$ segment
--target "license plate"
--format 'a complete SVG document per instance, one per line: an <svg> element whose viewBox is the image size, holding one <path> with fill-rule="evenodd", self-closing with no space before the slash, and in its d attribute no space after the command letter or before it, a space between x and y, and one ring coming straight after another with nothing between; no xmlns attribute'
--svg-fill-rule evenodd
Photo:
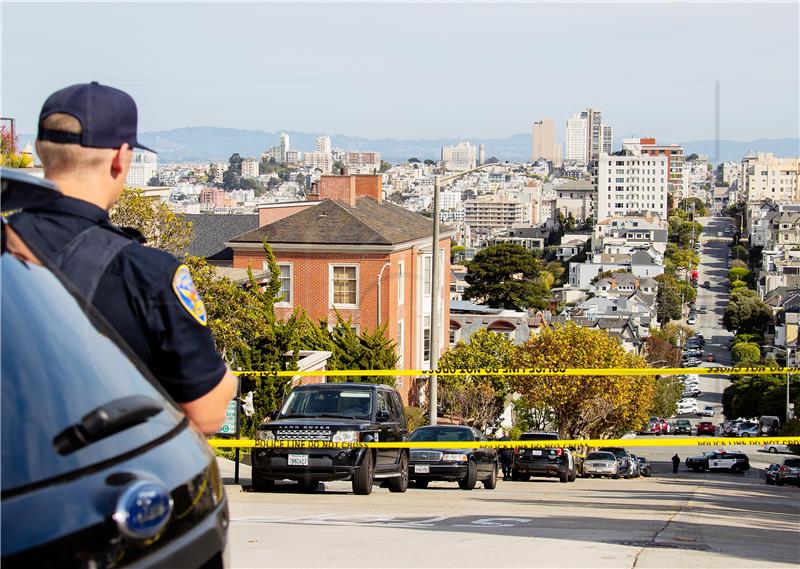
<svg viewBox="0 0 800 569"><path fill-rule="evenodd" d="M531 450L530 453L535 456L540 456L542 455L542 451L540 450Z"/></svg>
<svg viewBox="0 0 800 569"><path fill-rule="evenodd" d="M414 468L414 472L422 474L423 473L430 473L430 466L428 465L415 465Z"/></svg>
<svg viewBox="0 0 800 569"><path fill-rule="evenodd" d="M308 455L302 454L288 454L288 466L308 466Z"/></svg>

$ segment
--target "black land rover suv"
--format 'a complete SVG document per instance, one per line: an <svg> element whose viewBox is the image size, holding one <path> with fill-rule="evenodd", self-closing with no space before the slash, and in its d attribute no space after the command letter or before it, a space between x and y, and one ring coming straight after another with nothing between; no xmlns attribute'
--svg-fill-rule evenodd
<svg viewBox="0 0 800 569"><path fill-rule="evenodd" d="M574 482L576 478L576 468L573 456L569 449L558 446L559 434L554 432L531 432L520 435L520 441L554 441L552 448L527 449L515 449L512 471L512 480L528 480L532 476L557 476L561 483Z"/></svg>
<svg viewBox="0 0 800 569"><path fill-rule="evenodd" d="M2 279L2 414L2 470L1 535L3 567L221 567L223 563L228 522L227 502L215 457L204 438L189 427L187 420L116 334L83 298L44 266L19 260L4 250L0 260ZM37 180L26 181L21 174L3 172L3 194L12 183L38 185Z"/></svg>
<svg viewBox="0 0 800 569"><path fill-rule="evenodd" d="M300 386L291 392L274 420L258 426L256 440L290 441L294 440L348 442L403 442L407 437L407 424L401 399L397 391L388 386L362 383L326 383ZM252 454L252 486L255 491L266 491L279 479L297 480L304 491L314 491L320 481L351 479L354 494L370 494L375 479L385 479L391 492L406 492L408 485L409 454L407 449L391 448L367 449L347 449L343 448L311 449L299 448L255 448Z"/></svg>

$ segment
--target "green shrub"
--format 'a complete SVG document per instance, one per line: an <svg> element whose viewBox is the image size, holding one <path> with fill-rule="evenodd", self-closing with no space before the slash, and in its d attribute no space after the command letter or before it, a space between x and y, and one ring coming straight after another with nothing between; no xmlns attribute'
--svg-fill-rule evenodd
<svg viewBox="0 0 800 569"><path fill-rule="evenodd" d="M760 348L757 344L750 342L739 342L732 347L732 357L735 365L746 365L757 364L761 359L761 353Z"/></svg>
<svg viewBox="0 0 800 569"><path fill-rule="evenodd" d="M417 428L427 424L427 419L425 411L421 408L416 406L406 406L405 411L407 422L407 427L409 433Z"/></svg>

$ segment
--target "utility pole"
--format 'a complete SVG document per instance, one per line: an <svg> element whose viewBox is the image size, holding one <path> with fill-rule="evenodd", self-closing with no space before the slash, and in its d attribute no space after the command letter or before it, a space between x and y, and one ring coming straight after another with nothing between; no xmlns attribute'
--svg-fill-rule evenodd
<svg viewBox="0 0 800 569"><path fill-rule="evenodd" d="M498 163L487 163L468 170L447 176L441 175L434 176L432 251L431 268L431 298L429 348L430 358L430 369L435 370L438 365L440 332L439 312L440 290L441 285L439 256L440 252L439 242L440 228L440 201L439 196L441 185L461 177L489 167L502 165ZM437 425L438 405L438 379L436 373L431 373L429 387L429 412L431 425Z"/></svg>

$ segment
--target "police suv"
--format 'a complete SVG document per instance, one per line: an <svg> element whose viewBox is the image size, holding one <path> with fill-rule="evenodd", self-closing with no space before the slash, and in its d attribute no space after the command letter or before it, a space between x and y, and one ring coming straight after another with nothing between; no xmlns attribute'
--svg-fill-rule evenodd
<svg viewBox="0 0 800 569"><path fill-rule="evenodd" d="M685 462L686 466L695 472L709 471L714 470L723 470L735 473L742 473L750 468L749 459L743 452L718 450L706 452L702 455L687 458Z"/></svg>

